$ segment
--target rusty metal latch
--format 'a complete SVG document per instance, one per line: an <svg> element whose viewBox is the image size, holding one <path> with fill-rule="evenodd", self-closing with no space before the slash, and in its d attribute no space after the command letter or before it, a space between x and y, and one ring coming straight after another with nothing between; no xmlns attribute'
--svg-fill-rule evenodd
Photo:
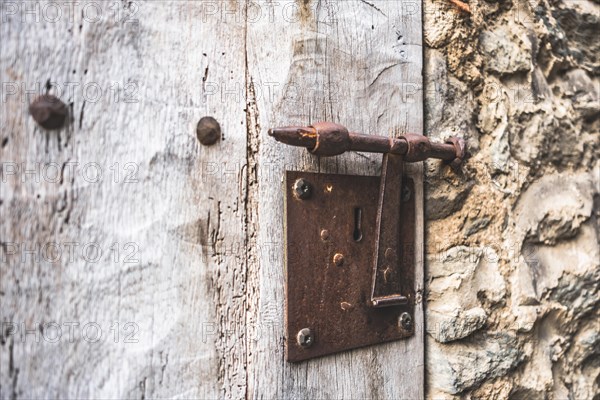
<svg viewBox="0 0 600 400"><path fill-rule="evenodd" d="M278 141L291 145L305 147L313 154L321 156L335 156L350 150L383 153L382 173L380 177L355 176L288 171L286 175L286 354L288 361L298 361L372 344L409 337L415 333L412 318L415 303L414 264L415 209L413 180L403 175L405 162L416 162L438 157L457 169L465 157L465 141L455 137L442 144L430 142L425 136L409 134L395 138L351 133L343 126L328 122L320 122L307 127L296 126L270 129L268 133Z"/></svg>

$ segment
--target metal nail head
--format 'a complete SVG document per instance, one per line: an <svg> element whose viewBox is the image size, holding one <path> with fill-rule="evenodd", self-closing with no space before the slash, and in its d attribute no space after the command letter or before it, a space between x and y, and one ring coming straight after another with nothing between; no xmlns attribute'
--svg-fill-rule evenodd
<svg viewBox="0 0 600 400"><path fill-rule="evenodd" d="M344 258L343 254L339 253L336 253L333 258L333 263L337 266L339 267L343 266L344 262Z"/></svg>
<svg viewBox="0 0 600 400"><path fill-rule="evenodd" d="M198 123L196 132L198 140L204 145L209 146L214 144L220 139L221 135L221 128L219 123L212 116L207 116L200 119Z"/></svg>
<svg viewBox="0 0 600 400"><path fill-rule="evenodd" d="M412 319L411 315L407 312L404 312L400 315L399 320L399 324L403 329L407 330L411 330L412 328Z"/></svg>
<svg viewBox="0 0 600 400"><path fill-rule="evenodd" d="M311 184L307 181L301 178L295 181L292 189L295 197L303 200L307 199L311 196L312 192L312 188Z"/></svg>
<svg viewBox="0 0 600 400"><path fill-rule="evenodd" d="M302 347L307 348L311 346L314 342L314 336L312 332L309 328L303 328L298 332L297 337L297 343Z"/></svg>
<svg viewBox="0 0 600 400"><path fill-rule="evenodd" d="M68 107L59 99L55 96L46 94L38 97L29 105L29 111L34 120L43 128L47 130L56 130L63 127L69 113Z"/></svg>

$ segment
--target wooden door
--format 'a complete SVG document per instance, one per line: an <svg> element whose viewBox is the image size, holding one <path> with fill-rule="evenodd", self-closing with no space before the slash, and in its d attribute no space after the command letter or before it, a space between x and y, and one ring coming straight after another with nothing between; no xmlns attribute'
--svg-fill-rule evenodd
<svg viewBox="0 0 600 400"><path fill-rule="evenodd" d="M230 1L5 2L2 12L0 62L2 80L1 133L2 188L0 196L2 256L0 290L2 327L0 388L3 398L159 398L420 398L424 397L423 314L419 295L415 316L415 337L294 364L284 361L283 177L286 170L369 175L379 174L382 157L362 152L321 160L302 150L276 143L266 133L270 127L330 120L365 133L388 135L423 132L421 2L403 1ZM59 131L43 131L28 114L28 104L39 94L49 92L60 98L71 109L68 125ZM223 138L213 146L202 146L196 138L196 124L202 116L212 116L220 123ZM423 233L421 168L417 164L409 171L417 181L418 233ZM422 293L422 235L417 235L417 294Z"/></svg>

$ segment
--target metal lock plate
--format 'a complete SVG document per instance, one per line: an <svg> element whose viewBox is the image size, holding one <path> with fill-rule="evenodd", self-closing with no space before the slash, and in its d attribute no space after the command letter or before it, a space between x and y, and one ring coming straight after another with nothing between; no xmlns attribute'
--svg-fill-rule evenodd
<svg viewBox="0 0 600 400"><path fill-rule="evenodd" d="M414 325L410 319L414 314L415 292L414 280L415 250L414 246L415 220L414 181L405 175L402 180L402 201L393 205L400 208L400 220L398 232L385 237L396 242L399 253L392 256L392 265L374 266L379 246L377 242L379 236L377 222L381 183L380 176L357 176L287 171L285 183L286 231L286 269L285 273L286 307L286 359L295 362L364 346L405 338L414 335ZM370 305L375 290L375 280L379 289L392 293L400 293L407 299L401 304L380 308Z"/></svg>
<svg viewBox="0 0 600 400"><path fill-rule="evenodd" d="M418 162L430 158L443 159L457 171L467 155L464 139L453 137L443 144L431 142L421 135L407 134L396 137L368 135L350 132L344 126L330 122L316 122L309 126L290 126L270 129L268 134L283 143L306 148L312 154L325 157L339 155L347 151L364 151L383 153L381 177L351 176L287 171L285 184L286 192L286 355L288 361L298 361L373 344L414 336L415 278L415 219L414 182L403 173L405 162Z"/></svg>

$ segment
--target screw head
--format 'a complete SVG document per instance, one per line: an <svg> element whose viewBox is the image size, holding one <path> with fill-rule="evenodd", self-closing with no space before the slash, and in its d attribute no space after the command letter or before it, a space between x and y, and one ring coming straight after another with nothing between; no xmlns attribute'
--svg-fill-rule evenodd
<svg viewBox="0 0 600 400"><path fill-rule="evenodd" d="M344 258L343 254L339 253L336 253L333 258L333 263L337 266L339 267L343 266L344 262Z"/></svg>
<svg viewBox="0 0 600 400"><path fill-rule="evenodd" d="M296 198L304 200L309 198L311 196L312 192L312 188L311 184L307 181L301 178L295 181L292 189L293 193Z"/></svg>
<svg viewBox="0 0 600 400"><path fill-rule="evenodd" d="M34 120L43 128L49 130L56 130L62 128L68 116L68 108L61 100L54 96L46 94L38 97L29 105L29 111Z"/></svg>
<svg viewBox="0 0 600 400"><path fill-rule="evenodd" d="M329 238L329 234L328 230L324 229L322 230L321 231L320 236L322 241L327 241Z"/></svg>
<svg viewBox="0 0 600 400"><path fill-rule="evenodd" d="M221 135L221 128L219 123L212 116L207 116L200 119L198 123L196 132L198 140L204 145L208 146L216 143L220 139Z"/></svg>
<svg viewBox="0 0 600 400"><path fill-rule="evenodd" d="M298 332L297 337L297 343L302 347L307 348L311 346L314 342L314 336L310 328L303 328Z"/></svg>
<svg viewBox="0 0 600 400"><path fill-rule="evenodd" d="M399 324L403 329L407 330L411 330L412 328L412 319L411 315L407 312L404 312L400 315L399 320Z"/></svg>

